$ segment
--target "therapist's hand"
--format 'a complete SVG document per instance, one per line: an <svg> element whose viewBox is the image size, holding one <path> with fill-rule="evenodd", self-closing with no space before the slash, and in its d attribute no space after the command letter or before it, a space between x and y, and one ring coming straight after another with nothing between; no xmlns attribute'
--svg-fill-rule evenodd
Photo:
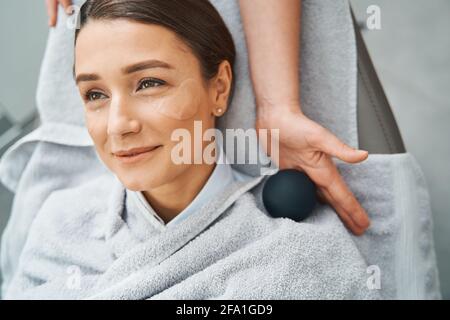
<svg viewBox="0 0 450 320"><path fill-rule="evenodd" d="M67 12L68 8L72 5L72 1L70 0L46 0L46 4L48 16L49 17L48 24L51 27L55 26L57 21L58 5L59 4L61 4L66 12Z"/></svg>
<svg viewBox="0 0 450 320"><path fill-rule="evenodd" d="M259 112L256 122L256 129L279 129L279 163L274 159L280 169L296 169L305 172L317 186L317 195L321 201L329 203L335 210L346 226L356 235L361 235L369 227L370 223L367 213L358 202L345 183L331 157L331 155L349 163L359 163L368 157L368 151L355 150L341 141L328 130L305 116L301 111L300 106L288 108L280 108L272 107L263 110L273 110L265 112ZM263 147L270 153L266 145L262 142Z"/></svg>

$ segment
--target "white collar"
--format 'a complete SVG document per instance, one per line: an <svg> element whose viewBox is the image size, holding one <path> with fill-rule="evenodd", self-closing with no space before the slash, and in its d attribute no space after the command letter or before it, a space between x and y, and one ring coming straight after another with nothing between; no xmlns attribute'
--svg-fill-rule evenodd
<svg viewBox="0 0 450 320"><path fill-rule="evenodd" d="M164 222L153 209L148 202L141 191L132 191L127 189L127 193L130 195L138 209L149 222L159 229L163 229L166 227L172 226L185 219L190 215L198 211L199 208L208 202L208 200L214 197L230 184L234 179L238 178L242 175L232 168L225 154L221 143L217 142L217 146L218 156L215 167L206 183L191 203L186 208L170 221L166 225Z"/></svg>

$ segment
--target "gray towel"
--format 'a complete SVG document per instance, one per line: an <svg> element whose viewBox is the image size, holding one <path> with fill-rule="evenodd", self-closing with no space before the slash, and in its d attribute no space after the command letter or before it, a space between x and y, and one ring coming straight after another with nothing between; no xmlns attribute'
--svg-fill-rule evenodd
<svg viewBox="0 0 450 320"><path fill-rule="evenodd" d="M343 236L336 247L326 240L327 255L314 255L313 249L305 252L318 262L326 263L335 256L339 261L342 252L351 251L351 259L340 262L357 264L361 267L372 266L367 272L381 271L381 293L382 298L438 298L439 294L432 236L432 226L428 194L423 174L412 154L406 153L395 155L371 155L364 163L352 165L336 162L344 178L372 219L372 226L364 237L356 238L347 233L329 206L322 206L313 213L310 225L264 220L268 227L267 234L274 233L273 241L277 241L276 229L303 233L303 228L311 227L308 237L302 239L302 244L315 249L314 242L325 243L313 235L316 230L321 230L323 223L329 227L323 236L330 241L334 232ZM19 258L29 232L28 247L34 247L36 238L40 237L38 225L44 224L49 206L58 204L67 194L60 190L76 187L108 173L97 157L83 123L82 108L71 73L73 57L73 32L65 27L65 16L60 8L59 16L63 18L56 29L50 31L47 48L42 66L37 96L38 106L42 121L40 128L14 145L4 156L0 164L0 180L16 193L10 220L2 238L1 265L4 278L3 291L7 289L13 275L18 269ZM303 111L311 118L326 127L347 144L357 148L356 105L356 53L352 22L347 2L343 0L302 0L301 86ZM237 2L225 0L213 0L213 4L217 7L231 31L237 47L236 76L236 91L228 111L219 121L218 128L253 128L255 105L248 72L247 54ZM21 268L11 295L33 296L32 291L37 290L47 297L52 295L52 290L45 291L46 286L52 287L59 277L43 283L44 276L38 274L32 286L24 284L30 291L24 292L16 291L34 270L40 273L39 263L47 263L44 257L31 256L28 249L21 260L33 259L36 263ZM248 202L253 216L266 219L260 198L262 182L252 189L255 201L243 195L235 200ZM50 272L60 263L66 265L72 256L81 252L66 246L61 257L48 266ZM109 271L108 261L98 258L97 264L91 268L109 275L114 279L114 270ZM257 260L257 251L252 261L262 274L272 272L268 279L283 281L273 274L276 267L266 270ZM359 290L348 292L330 289L330 297L358 297ZM234 165L237 169L258 177L259 166ZM84 263L83 256L72 263L88 270L90 265ZM338 270L324 266L333 278ZM79 218L80 211L69 221L83 223ZM324 292L311 292L311 296L327 297ZM236 271L235 279L240 279L248 273ZM283 260L294 266L305 261ZM75 222L74 226L58 226L59 230L81 226ZM98 283L98 277L88 276L84 281L92 278L93 285ZM299 282L306 284L304 277L299 274ZM83 251L87 254L96 254L95 245L92 252ZM287 270L289 281L295 280ZM50 248L43 245L41 253ZM165 291L168 297L175 291ZM355 245L360 255L354 254ZM258 245L255 237L250 241ZM343 276L343 280L355 283ZM322 269L318 263L314 268Z"/></svg>
<svg viewBox="0 0 450 320"><path fill-rule="evenodd" d="M161 230L153 226L127 205L125 189L117 179L107 175L80 187L54 192L46 201L34 220L15 275L6 294L5 299L375 299L379 298L379 291L368 286L367 264L349 234L331 209L321 205L314 216L301 224L288 219L274 219L258 209L256 196L248 191L260 183L263 177L256 177L234 183L222 194L180 223ZM129 224L129 217L134 213L141 223ZM145 232L135 226L146 223Z"/></svg>

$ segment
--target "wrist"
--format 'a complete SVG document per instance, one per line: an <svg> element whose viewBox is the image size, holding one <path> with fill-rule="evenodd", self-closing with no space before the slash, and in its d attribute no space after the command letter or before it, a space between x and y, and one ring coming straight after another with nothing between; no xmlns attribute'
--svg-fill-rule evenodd
<svg viewBox="0 0 450 320"><path fill-rule="evenodd" d="M267 101L263 103L257 103L256 108L256 121L259 123L268 123L272 120L277 118L285 114L302 114L302 110L301 105L298 101L291 102L269 103Z"/></svg>

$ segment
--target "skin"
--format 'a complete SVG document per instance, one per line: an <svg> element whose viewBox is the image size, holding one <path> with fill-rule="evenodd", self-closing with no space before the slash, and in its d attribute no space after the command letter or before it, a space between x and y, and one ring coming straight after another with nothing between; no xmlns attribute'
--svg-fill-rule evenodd
<svg viewBox="0 0 450 320"><path fill-rule="evenodd" d="M56 26L57 20L57 14L58 4L62 4L61 5L67 13L69 8L72 4L72 0L46 0L46 5L48 17L48 24L51 28L52 27Z"/></svg>
<svg viewBox="0 0 450 320"><path fill-rule="evenodd" d="M370 225L368 215L349 188L330 157L336 157L348 163L358 163L368 158L368 151L354 149L341 141L327 129L303 115L300 100L299 65L301 0L263 0L240 0L239 3L249 54L250 71L256 100L257 113L255 129L280 129L279 143L280 169L293 168L306 173L317 186L319 200L332 206L348 229L356 235L362 235ZM56 25L58 3L67 9L72 2L68 0L46 0L50 26ZM269 156L271 151L263 144Z"/></svg>
<svg viewBox="0 0 450 320"><path fill-rule="evenodd" d="M147 200L166 223L188 206L199 192L213 171L215 164L174 164L171 158L171 151L178 142L171 140L171 134L175 129L184 128L194 137L194 121L202 121L202 131L214 128L218 108L226 109L231 86L232 76L231 67L227 60L221 63L217 74L213 79L205 80L201 74L200 63L185 43L170 30L163 27L124 20L104 21L90 20L80 32L75 49L75 73L80 94L84 102L86 124L100 158L129 190L142 191ZM114 153L118 151L155 145L161 145L152 155L136 163L122 163ZM187 119L178 119L172 115L156 111L153 103L162 97L180 108L194 110L195 114ZM171 68L148 66L134 69L132 73L123 73L127 67L149 60L159 60L171 66ZM211 142L203 141L203 149ZM191 142L191 155L195 145ZM184 89L187 82L190 90Z"/></svg>

